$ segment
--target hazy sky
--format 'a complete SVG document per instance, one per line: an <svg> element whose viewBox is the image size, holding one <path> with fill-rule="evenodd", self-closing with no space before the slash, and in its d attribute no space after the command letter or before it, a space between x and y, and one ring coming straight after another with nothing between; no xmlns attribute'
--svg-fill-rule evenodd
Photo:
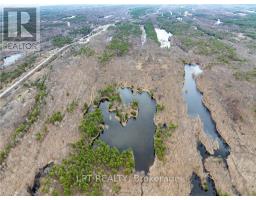
<svg viewBox="0 0 256 200"><path fill-rule="evenodd" d="M24 4L43 5L50 5L71 4L256 4L256 0L205 0L9 0L3 3L0 3L0 6L7 5L20 5Z"/></svg>

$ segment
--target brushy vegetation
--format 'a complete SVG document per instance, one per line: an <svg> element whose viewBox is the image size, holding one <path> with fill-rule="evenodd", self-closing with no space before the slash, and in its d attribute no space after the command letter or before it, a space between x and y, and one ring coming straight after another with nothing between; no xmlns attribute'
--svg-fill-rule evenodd
<svg viewBox="0 0 256 200"><path fill-rule="evenodd" d="M54 112L48 119L48 122L52 124L56 124L57 122L61 122L63 120L64 116L65 115L60 112L61 111L56 111L58 112Z"/></svg>
<svg viewBox="0 0 256 200"><path fill-rule="evenodd" d="M204 191L208 191L209 189L207 181L205 181L204 183L203 181L202 187Z"/></svg>
<svg viewBox="0 0 256 200"><path fill-rule="evenodd" d="M118 101L116 102L121 102L121 99L116 87L116 85L112 84L113 85L109 85L99 91L100 98L106 98L111 102Z"/></svg>
<svg viewBox="0 0 256 200"><path fill-rule="evenodd" d="M218 62L222 63L227 64L231 61L242 61L237 54L235 49L221 41L214 38L202 39L197 39L189 37L179 37L180 40L182 44L183 48L188 50L193 49L194 52L201 55L210 56L214 56L217 60Z"/></svg>
<svg viewBox="0 0 256 200"><path fill-rule="evenodd" d="M178 35L176 36L187 34L192 34L190 33L194 31L193 30L191 26L192 25L185 22L177 22L176 18L170 18L173 16L167 17L163 16L157 18L157 21L160 28L166 30L168 32L172 33L174 35Z"/></svg>
<svg viewBox="0 0 256 200"><path fill-rule="evenodd" d="M133 110L137 110L139 106L139 105L138 101L134 100L131 102L131 107Z"/></svg>
<svg viewBox="0 0 256 200"><path fill-rule="evenodd" d="M135 36L139 36L141 35L141 31L139 25L135 24L136 23L127 22L125 23L117 23L115 27L116 31L116 37L120 37L120 38L124 37Z"/></svg>
<svg viewBox="0 0 256 200"><path fill-rule="evenodd" d="M219 61L223 63L229 63L230 60L235 61L241 61L236 53L236 50L223 42L222 42L219 40L211 38L211 39L203 41L197 41L197 48L196 52L199 54L208 56L211 55L216 55L216 56L218 60Z"/></svg>
<svg viewBox="0 0 256 200"><path fill-rule="evenodd" d="M41 141L43 138L44 137L42 133L41 132L37 132L35 135L37 141Z"/></svg>
<svg viewBox="0 0 256 200"><path fill-rule="evenodd" d="M222 39L227 38L231 36L231 33L227 32L223 32L222 30L222 32L211 29L202 28L202 27L198 25L197 27L197 31L201 31L202 33L214 38L222 40Z"/></svg>
<svg viewBox="0 0 256 200"><path fill-rule="evenodd" d="M99 105L91 111L87 113L88 107L86 103L84 107L84 115L79 127L81 137L79 141L72 145L72 149L71 153L67 159L63 160L61 164L54 165L47 177L43 178L40 190L42 193L46 193L52 195L72 195L76 194L95 195L102 195L102 190L103 182L100 178L101 176L112 175L119 173L129 174L133 172L135 165L133 152L130 150L120 152L117 148L111 147L102 141L98 139L99 134L103 131L103 117L101 111L98 107ZM113 101L116 101L119 97L115 96L117 95L116 87L112 85L99 91L99 96L103 98L109 98ZM114 192L118 192L121 188L117 186ZM114 184L113 187L116 187Z"/></svg>
<svg viewBox="0 0 256 200"><path fill-rule="evenodd" d="M158 125L156 132L154 136L154 145L155 153L158 159L162 161L164 160L165 153L166 151L165 140L169 137L170 137L173 132L177 127L177 125L171 123L166 127L162 125Z"/></svg>
<svg viewBox="0 0 256 200"><path fill-rule="evenodd" d="M75 111L74 110L77 108L78 104L78 101L77 100L73 100L70 104L68 104L67 108L67 112L71 113Z"/></svg>
<svg viewBox="0 0 256 200"><path fill-rule="evenodd" d="M157 104L157 112L159 112L163 111L165 107L163 106L165 105Z"/></svg>
<svg viewBox="0 0 256 200"><path fill-rule="evenodd" d="M83 28L73 30L71 33L72 34L78 35L76 34L83 35L87 35L93 30L89 27L87 26L85 27L81 27Z"/></svg>
<svg viewBox="0 0 256 200"><path fill-rule="evenodd" d="M14 148L16 145L20 140L26 133L34 122L37 120L40 113L40 108L43 102L46 95L47 95L45 82L45 78L44 76L43 80L36 82L35 85L37 88L37 94L35 97L35 103L28 115L28 117L26 121L20 124L12 134L9 142L0 152L0 164L2 164L9 154L12 148Z"/></svg>
<svg viewBox="0 0 256 200"><path fill-rule="evenodd" d="M128 52L129 46L128 41L126 39L114 38L113 38L110 43L111 44L107 45L107 49L111 52L112 52L112 54L117 56L121 56Z"/></svg>
<svg viewBox="0 0 256 200"><path fill-rule="evenodd" d="M43 130L38 132L35 134L35 138L37 141L41 141L45 138L49 131L47 126L46 125L45 123Z"/></svg>
<svg viewBox="0 0 256 200"><path fill-rule="evenodd" d="M245 72L243 72L239 71L234 73L235 78L238 80L242 80L251 81L256 79L256 68L253 69Z"/></svg>
<svg viewBox="0 0 256 200"><path fill-rule="evenodd" d="M98 108L96 108L95 111L87 113L85 115L83 119L80 124L79 128L82 136L84 137L82 138L93 138L97 136L98 134L102 132L103 128L102 123L103 125L103 117L100 109Z"/></svg>
<svg viewBox="0 0 256 200"><path fill-rule="evenodd" d="M103 64L105 64L111 60L114 56L122 56L126 54L128 52L130 44L129 43L129 37L132 36L137 36L141 34L141 30L140 30L139 26L133 23L119 23L114 27L112 28L114 32L114 34L111 41L110 42L106 47L102 54L98 57L99 62Z"/></svg>
<svg viewBox="0 0 256 200"><path fill-rule="evenodd" d="M35 122L37 120L40 113L40 108L43 101L47 94L45 82L45 78L44 77L43 81L40 81L35 84L37 88L37 92L38 91L35 97L35 102L34 106L28 116L28 122L31 124Z"/></svg>
<svg viewBox="0 0 256 200"><path fill-rule="evenodd" d="M89 107L87 103L85 102L82 108L82 111L85 115L88 111Z"/></svg>
<svg viewBox="0 0 256 200"><path fill-rule="evenodd" d="M152 21L148 20L145 24L144 27L147 37L148 38L154 41L158 44L160 44L158 40L157 35L154 28Z"/></svg>
<svg viewBox="0 0 256 200"><path fill-rule="evenodd" d="M27 58L26 61L22 64L18 65L14 70L5 72L1 72L0 75L0 84L1 82L0 89L4 86L1 84L6 83L8 83L17 78L22 74L32 67L33 67L34 64L36 60L36 57L34 56Z"/></svg>
<svg viewBox="0 0 256 200"><path fill-rule="evenodd" d="M217 195L220 196L229 196L229 193L228 192L220 191L222 190L217 190Z"/></svg>
<svg viewBox="0 0 256 200"><path fill-rule="evenodd" d="M92 48L86 45L82 47L77 51L79 52L76 52L76 55L85 55L87 57L93 56L95 54L95 50Z"/></svg>
<svg viewBox="0 0 256 200"><path fill-rule="evenodd" d="M95 195L101 195L103 182L99 179L96 178L105 175L113 175L119 172L126 174L132 173L134 166L134 161L133 154L131 150L121 152L117 150L119 149L109 147L108 145L101 141L97 140L94 147L88 146L85 143L83 139L73 145L73 150L72 154L59 165L55 165L51 170L48 179L44 183L42 187L42 191L48 192L51 185L56 187L56 182L52 184L55 179L59 185L53 191L55 195L63 194L66 195L78 194Z"/></svg>
<svg viewBox="0 0 256 200"><path fill-rule="evenodd" d="M228 18L226 17L221 20L226 24L234 25L238 25L240 27L244 29L256 28L256 23L255 25L256 18L256 14L249 14L246 16L236 16L228 17Z"/></svg>
<svg viewBox="0 0 256 200"><path fill-rule="evenodd" d="M66 36L55 36L52 41L52 43L53 45L58 47L62 47L67 44L69 44L73 41L72 40L70 37Z"/></svg>
<svg viewBox="0 0 256 200"><path fill-rule="evenodd" d="M238 16L226 17L221 20L226 24L231 26L235 25L239 26L240 29L239 32L243 32L244 34L245 35L252 38L252 39L256 39L256 22L255 24L256 18L256 14L249 14L245 16Z"/></svg>
<svg viewBox="0 0 256 200"><path fill-rule="evenodd" d="M98 55L98 59L101 64L105 64L109 62L112 58L114 56L113 52L107 51L109 50L104 50L102 54L99 56Z"/></svg>
<svg viewBox="0 0 256 200"><path fill-rule="evenodd" d="M234 48L219 39L223 39L226 33L222 33L208 29L203 28L197 25L193 26L192 22L188 22L184 21L180 22L170 17L157 17L159 27L166 30L167 32L171 32L180 42L180 46L183 50L187 51L192 50L197 54L208 56L214 56L219 63L227 64L231 61L242 61L237 54L235 48Z"/></svg>
<svg viewBox="0 0 256 200"><path fill-rule="evenodd" d="M146 7L135 7L137 8L130 9L129 12L132 17L137 19L138 18L139 18L147 14L147 13L152 11L153 9L154 8Z"/></svg>

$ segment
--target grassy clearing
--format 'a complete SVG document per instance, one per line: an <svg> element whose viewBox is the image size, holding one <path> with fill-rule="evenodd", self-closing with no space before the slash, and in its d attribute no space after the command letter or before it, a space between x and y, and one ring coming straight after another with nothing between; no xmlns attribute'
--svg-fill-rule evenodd
<svg viewBox="0 0 256 200"><path fill-rule="evenodd" d="M33 67L34 64L36 60L36 57L34 56L27 58L25 62L24 63L17 66L17 68L12 71L2 72L0 74L0 84L1 82L0 89L4 86L2 84L10 83L13 80L17 78L22 74L32 67Z"/></svg>
<svg viewBox="0 0 256 200"><path fill-rule="evenodd" d="M164 161L164 159L166 151L165 141L168 137L172 136L171 135L177 127L178 126L172 123L171 123L166 127L165 127L162 125L158 125L156 132L154 136L154 145L155 153L158 159L162 161Z"/></svg>
<svg viewBox="0 0 256 200"><path fill-rule="evenodd" d="M47 93L46 91L45 78L44 79L35 83L35 85L37 88L37 94L35 97L35 103L28 115L28 116L25 122L21 123L12 134L8 143L0 152L0 166L8 156L12 148L14 148L22 138L27 132L32 125L38 118L40 114L40 109L45 97L46 97Z"/></svg>
<svg viewBox="0 0 256 200"><path fill-rule="evenodd" d="M152 21L148 20L145 24L144 27L147 37L148 38L154 41L158 44L160 44L158 40L157 35L154 28Z"/></svg>
<svg viewBox="0 0 256 200"><path fill-rule="evenodd" d="M52 44L57 47L62 47L67 44L69 44L73 41L72 40L70 37L66 36L55 36L52 41Z"/></svg>

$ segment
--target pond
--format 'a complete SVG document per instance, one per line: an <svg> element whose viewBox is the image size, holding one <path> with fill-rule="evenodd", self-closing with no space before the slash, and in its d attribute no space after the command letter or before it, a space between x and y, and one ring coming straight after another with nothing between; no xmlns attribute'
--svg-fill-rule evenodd
<svg viewBox="0 0 256 200"><path fill-rule="evenodd" d="M117 147L120 151L126 150L130 148L133 150L135 161L135 171L143 171L148 174L149 168L153 163L154 161L154 135L156 128L154 122L154 115L156 111L156 103L147 92L137 93L127 88L118 90L123 104L127 106L133 101L136 100L138 103L138 107L139 111L136 119L134 118L130 118L125 126L121 126L123 125L115 118L116 112L109 112L109 101L104 101L100 104L100 108L103 114L105 127L103 132L100 136L100 139L104 141L109 145L113 147Z"/></svg>
<svg viewBox="0 0 256 200"><path fill-rule="evenodd" d="M6 57L3 59L3 63L1 67L4 68L5 68L13 64L18 60L23 57L23 54L21 53L17 53Z"/></svg>
<svg viewBox="0 0 256 200"><path fill-rule="evenodd" d="M171 36L172 38L172 34L167 32L163 29L155 28L156 33L157 35L158 41L159 41L161 45L159 46L162 48L170 48L170 42L169 40Z"/></svg>

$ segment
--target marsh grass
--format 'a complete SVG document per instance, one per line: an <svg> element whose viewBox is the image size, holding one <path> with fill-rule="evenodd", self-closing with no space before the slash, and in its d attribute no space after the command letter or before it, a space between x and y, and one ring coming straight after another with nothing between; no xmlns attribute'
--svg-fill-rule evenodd
<svg viewBox="0 0 256 200"><path fill-rule="evenodd" d="M166 127L165 128L162 124L158 125L154 136L154 145L155 153L157 157L160 161L164 161L165 157L166 149L165 140L169 137L170 137L173 132L174 132L177 127L178 126L172 123L171 123Z"/></svg>

